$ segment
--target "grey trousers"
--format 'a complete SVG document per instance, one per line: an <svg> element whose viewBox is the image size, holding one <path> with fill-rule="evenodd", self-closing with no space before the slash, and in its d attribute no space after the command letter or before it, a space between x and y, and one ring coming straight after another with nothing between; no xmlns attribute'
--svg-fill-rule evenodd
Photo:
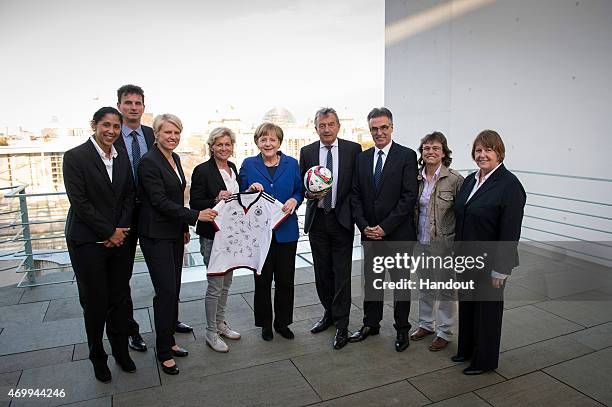
<svg viewBox="0 0 612 407"><path fill-rule="evenodd" d="M419 327L420 327L432 332L436 332L436 335L448 341L452 338L457 321L457 294L455 290L433 290L419 289ZM435 270L424 271L420 267L417 271L417 276L421 279L433 279L437 281L442 281L454 277L454 273L442 272ZM426 255L435 255L440 253L432 253L428 246L417 243L414 250L415 256L423 253Z"/></svg>
<svg viewBox="0 0 612 407"><path fill-rule="evenodd" d="M207 276L208 285L205 297L205 310L207 322L207 337L212 338L217 332L217 325L221 323L225 320L225 310L227 302L228 292L232 282L233 270L224 275L214 276ZM203 257L205 266L208 266L213 243L214 241L200 236L200 251Z"/></svg>

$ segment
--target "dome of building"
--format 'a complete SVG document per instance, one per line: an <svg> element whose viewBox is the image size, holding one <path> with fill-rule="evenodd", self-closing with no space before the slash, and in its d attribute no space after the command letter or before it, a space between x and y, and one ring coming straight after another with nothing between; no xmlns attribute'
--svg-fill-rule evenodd
<svg viewBox="0 0 612 407"><path fill-rule="evenodd" d="M263 121L271 122L280 126L291 124L295 124L296 122L294 116L287 109L280 107L276 107L266 112L263 117Z"/></svg>

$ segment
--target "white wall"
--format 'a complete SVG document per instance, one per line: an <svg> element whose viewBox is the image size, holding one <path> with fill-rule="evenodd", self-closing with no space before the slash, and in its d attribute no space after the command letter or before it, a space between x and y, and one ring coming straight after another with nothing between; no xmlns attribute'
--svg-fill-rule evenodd
<svg viewBox="0 0 612 407"><path fill-rule="evenodd" d="M433 130L441 130L448 138L454 157L453 168L475 168L470 156L471 142L479 131L489 128L499 131L506 145L506 164L510 169L611 179L612 175L606 170L610 163L612 135L612 0L454 0L450 1L430 0L409 1L386 0L385 105L393 111L395 118L395 139L413 148L418 147L419 138ZM564 196L612 204L612 183L518 173L528 192ZM526 214L612 232L612 221L538 208L531 205L548 206L612 218L612 206L588 204L540 197L530 194ZM588 240L611 241L612 235L526 217L524 225ZM524 229L523 236L541 240L569 240L561 236Z"/></svg>

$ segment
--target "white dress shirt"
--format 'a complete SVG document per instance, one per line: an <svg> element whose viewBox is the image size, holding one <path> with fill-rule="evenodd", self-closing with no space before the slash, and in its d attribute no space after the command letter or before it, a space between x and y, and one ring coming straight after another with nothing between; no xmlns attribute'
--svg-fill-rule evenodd
<svg viewBox="0 0 612 407"><path fill-rule="evenodd" d="M227 191L233 193L231 194L235 194L239 192L239 186L237 182L236 174L234 172L231 167L229 168L231 175L225 170L219 168L219 171L226 187Z"/></svg>
<svg viewBox="0 0 612 407"><path fill-rule="evenodd" d="M333 179L331 195L332 200L331 203L332 208L335 208L336 204L337 192L337 187L339 172L339 155L338 138L331 145L332 163ZM327 156L328 150L325 144L320 142L319 157L319 165L325 167L327 166ZM319 208L323 208L324 204L324 198L319 200L318 205Z"/></svg>
<svg viewBox="0 0 612 407"><path fill-rule="evenodd" d="M497 169L503 163L500 163L491 171L482 178L482 182L480 179L480 170L475 173L475 179L476 181L474 186L466 202L470 202L469 201L476 192Z"/></svg>
<svg viewBox="0 0 612 407"><path fill-rule="evenodd" d="M376 163L377 165L379 151L383 151L382 160L382 167L381 172L383 168L384 170L384 166L389 153L389 151L393 142L392 140L390 143L386 145L383 149L379 149L378 147L374 147L374 156L372 173L374 174L376 167Z"/></svg>
<svg viewBox="0 0 612 407"><path fill-rule="evenodd" d="M100 156L105 167L108 175L112 184L113 176L112 177L113 169L113 159L117 157L117 152L114 146L115 145L111 145L111 150L110 159L107 155L100 147L97 143L93 136L90 136L90 140L91 140Z"/></svg>
<svg viewBox="0 0 612 407"><path fill-rule="evenodd" d="M482 182L480 179L480 170L475 173L475 178L476 182L466 202L468 202L476 192L499 167L503 163L500 163L491 171L482 178ZM508 275L496 272L492 269L491 274L492 277L505 280L508 276Z"/></svg>

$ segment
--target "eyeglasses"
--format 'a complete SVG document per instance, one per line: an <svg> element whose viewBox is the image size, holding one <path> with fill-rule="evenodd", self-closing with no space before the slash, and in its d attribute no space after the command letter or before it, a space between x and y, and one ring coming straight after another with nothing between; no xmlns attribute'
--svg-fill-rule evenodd
<svg viewBox="0 0 612 407"><path fill-rule="evenodd" d="M370 130L371 134L377 134L379 130L383 132L385 132L392 126L390 125L383 125L379 127L371 127Z"/></svg>

